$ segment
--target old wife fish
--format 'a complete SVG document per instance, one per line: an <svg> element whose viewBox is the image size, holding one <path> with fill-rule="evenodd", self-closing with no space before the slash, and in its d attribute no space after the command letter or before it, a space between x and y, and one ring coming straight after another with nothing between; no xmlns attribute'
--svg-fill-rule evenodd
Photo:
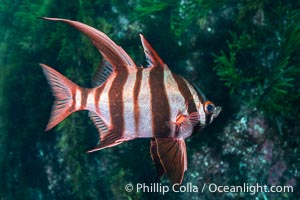
<svg viewBox="0 0 300 200"><path fill-rule="evenodd" d="M59 21L69 24L88 36L103 57L103 65L97 70L93 84L93 88L82 88L74 83L58 72L44 64L40 64L51 88L55 101L52 108L52 112L46 130L50 130L72 113L81 110L89 110L89 115L99 133L99 142L97 146L88 152L92 152L117 145L138 138L151 138L151 145L150 150L151 156L156 166L159 178L166 173L173 183L182 184L184 173L187 169L187 157L185 139L191 136L195 128L203 128L212 122L221 111L221 107L215 105L207 99L199 89L182 77L172 73L168 67L157 54L144 37L140 35L141 40L148 63L148 67L137 67L133 60L121 47L117 45L104 33L94 28L80 22L64 19L43 17L44 20Z"/></svg>

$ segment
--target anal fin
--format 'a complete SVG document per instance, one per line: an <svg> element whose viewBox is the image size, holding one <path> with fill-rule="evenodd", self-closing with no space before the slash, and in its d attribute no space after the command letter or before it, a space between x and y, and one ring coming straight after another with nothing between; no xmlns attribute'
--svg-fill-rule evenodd
<svg viewBox="0 0 300 200"><path fill-rule="evenodd" d="M176 183L181 184L183 179L184 173L187 169L187 157L185 141L183 139L169 138L155 138L157 153L158 157L163 168L173 183Z"/></svg>
<svg viewBox="0 0 300 200"><path fill-rule="evenodd" d="M97 113L91 111L90 110L89 115L96 127L99 133L99 144L94 148L86 152L88 152L89 153L100 150L106 148L115 146L122 143L122 141L118 141L121 139L121 134L116 132L113 130L109 129L109 128L105 123L98 115Z"/></svg>

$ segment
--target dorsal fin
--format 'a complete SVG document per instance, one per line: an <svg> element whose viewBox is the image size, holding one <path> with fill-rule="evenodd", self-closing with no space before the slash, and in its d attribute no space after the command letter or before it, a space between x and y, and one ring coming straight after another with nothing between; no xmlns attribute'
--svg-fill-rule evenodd
<svg viewBox="0 0 300 200"><path fill-rule="evenodd" d="M57 18L51 18L43 17L42 19L54 21L61 21L71 25L89 37L92 42L96 47L102 55L104 58L106 60L111 64L114 69L115 70L116 70L120 67L122 67L137 68L135 64L129 55L119 46L114 43L107 35L100 31L92 27L82 23L75 21L65 19Z"/></svg>
<svg viewBox="0 0 300 200"><path fill-rule="evenodd" d="M110 63L103 59L103 60L97 69L94 76L92 80L92 87L96 87L102 85L107 79L113 71L113 69Z"/></svg>
<svg viewBox="0 0 300 200"><path fill-rule="evenodd" d="M162 68L166 67L166 66L162 60L158 55L154 49L153 49L149 43L144 37L141 33L140 35L141 41L143 46L146 57L148 63L148 67L162 67Z"/></svg>

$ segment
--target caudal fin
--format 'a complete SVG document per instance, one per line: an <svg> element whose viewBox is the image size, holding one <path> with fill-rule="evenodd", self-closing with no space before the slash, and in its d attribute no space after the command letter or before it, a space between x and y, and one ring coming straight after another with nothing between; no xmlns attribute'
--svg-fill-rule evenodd
<svg viewBox="0 0 300 200"><path fill-rule="evenodd" d="M40 64L51 88L53 95L55 99L52 109L51 116L45 130L48 131L62 121L68 116L72 113L80 109L76 104L76 99L82 98L81 97L80 93L76 94L77 90L79 93L82 89L74 83L68 79L58 72L44 64Z"/></svg>

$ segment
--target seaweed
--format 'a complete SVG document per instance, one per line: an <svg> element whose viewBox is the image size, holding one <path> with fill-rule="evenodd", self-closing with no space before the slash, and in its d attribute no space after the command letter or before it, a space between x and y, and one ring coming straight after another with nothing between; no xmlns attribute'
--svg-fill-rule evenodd
<svg viewBox="0 0 300 200"><path fill-rule="evenodd" d="M186 33L196 24L200 22L200 23L204 24L208 15L209 17L209 12L218 8L222 5L223 1L213 1L193 0L181 1L159 0L154 1L146 0L136 1L137 4L135 8L135 12L133 16L132 14L133 19L146 19L150 16L157 20L164 20L169 22L169 26L165 27L173 34L178 38L182 37Z"/></svg>
<svg viewBox="0 0 300 200"><path fill-rule="evenodd" d="M256 109L260 110L279 128L280 132L283 124L283 120L293 121L295 124L298 120L299 110L297 103L300 99L299 86L300 68L299 64L300 48L300 38L299 15L297 11L293 11L287 15L281 16L281 22L275 27L267 24L251 27L254 29L231 33L231 39L227 41L227 49L221 51L220 55L215 55L215 64L214 68L220 78L229 89L232 96L238 98L240 102L250 109Z"/></svg>

